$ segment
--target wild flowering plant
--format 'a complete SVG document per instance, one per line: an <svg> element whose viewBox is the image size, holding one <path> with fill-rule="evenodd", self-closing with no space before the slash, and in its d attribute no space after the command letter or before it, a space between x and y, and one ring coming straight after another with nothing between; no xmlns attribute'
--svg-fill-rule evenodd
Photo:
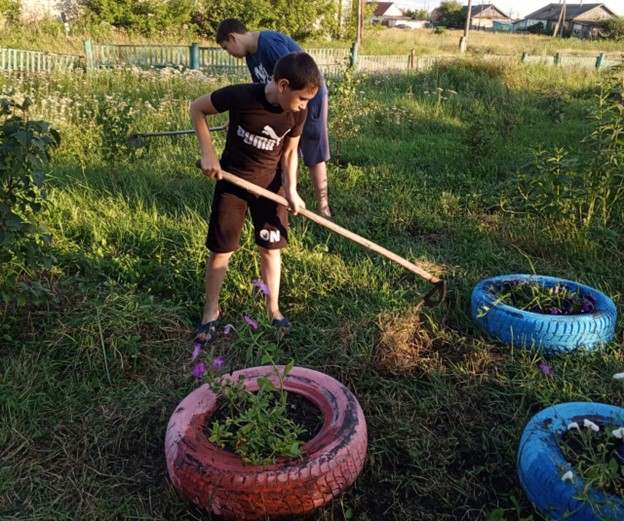
<svg viewBox="0 0 624 521"><path fill-rule="evenodd" d="M294 359L281 369L275 363L278 347L276 343L265 340L266 336L260 325L245 313L242 325L237 328L228 323L223 329L223 335L233 335L236 328L237 337L234 343L245 345L247 362L272 366L272 370L265 376L257 378L258 392L252 392L245 385L242 377L236 380L231 377L233 372L224 357L216 352L215 344L204 354L202 344L195 343L191 360L196 363L191 373L201 384L206 383L218 397L218 410L210 419L206 426L206 433L211 442L238 455L246 462L255 465L273 464L280 457L302 457L301 446L305 443L307 430L293 419L291 397L284 387L284 380L294 366ZM266 295L270 289L261 281L252 281L258 293ZM205 357L207 362L201 361Z"/></svg>
<svg viewBox="0 0 624 521"><path fill-rule="evenodd" d="M550 287L532 281L511 280L501 283L493 283L486 289L496 297L495 305L501 303L522 310L541 314L562 315L571 315L591 313L595 310L596 300L594 296L575 291L562 284L556 284Z"/></svg>

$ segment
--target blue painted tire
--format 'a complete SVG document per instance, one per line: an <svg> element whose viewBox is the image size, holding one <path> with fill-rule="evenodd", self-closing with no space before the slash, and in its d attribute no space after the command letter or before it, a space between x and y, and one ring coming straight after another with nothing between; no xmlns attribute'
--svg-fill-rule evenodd
<svg viewBox="0 0 624 521"><path fill-rule="evenodd" d="M611 299L599 291L585 285L564 279L538 275L512 274L487 278L478 283L473 290L471 298L471 313L475 323L505 345L541 350L548 354L571 352L581 347L592 349L612 341L614 335L617 319L616 307ZM594 312L574 315L547 315L518 309L508 305L496 302L497 296L487 289L493 284L498 285L512 281L535 282L546 287L562 285L583 295L591 295L596 301Z"/></svg>
<svg viewBox="0 0 624 521"><path fill-rule="evenodd" d="M594 488L587 487L585 480L578 476L564 458L557 443L557 437L566 432L568 426L572 421L582 425L584 419L588 419L600 426L609 425L624 425L624 409L607 404L584 402L567 402L546 408L534 416L526 425L519 446L517 463L520 482L528 497L540 514L554 521L562 519L569 521L615 521L624 519L624 499L618 496L606 494ZM561 476L571 469L574 474L572 480L563 481Z"/></svg>

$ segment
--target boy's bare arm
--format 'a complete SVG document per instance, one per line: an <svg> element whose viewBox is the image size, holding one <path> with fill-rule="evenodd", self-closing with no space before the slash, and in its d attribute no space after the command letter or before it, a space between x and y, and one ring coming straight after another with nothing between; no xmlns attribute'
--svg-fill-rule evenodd
<svg viewBox="0 0 624 521"><path fill-rule="evenodd" d="M222 179L221 169L218 157L215 149L213 143L206 117L218 113L211 101L211 94L207 94L197 99L191 103L189 110L193 127L198 140L201 154L201 167L204 174L212 178Z"/></svg>
<svg viewBox="0 0 624 521"><path fill-rule="evenodd" d="M292 213L296 215L300 209L305 208L305 204L297 192L297 171L299 159L298 154L298 148L300 137L298 136L292 138L286 136L281 158L281 164L286 198L289 203L289 207Z"/></svg>

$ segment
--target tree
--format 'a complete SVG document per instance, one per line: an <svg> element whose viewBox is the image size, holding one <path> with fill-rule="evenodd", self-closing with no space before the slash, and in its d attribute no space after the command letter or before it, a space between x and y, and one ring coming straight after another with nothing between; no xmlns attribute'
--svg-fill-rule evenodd
<svg viewBox="0 0 624 521"><path fill-rule="evenodd" d="M336 9L335 2L331 0L200 0L192 18L200 33L209 38L214 38L218 24L225 18L238 18L251 30L276 30L287 34L297 41L313 36L330 35L335 29L335 19Z"/></svg>
<svg viewBox="0 0 624 521"><path fill-rule="evenodd" d="M423 18L427 18L426 19L430 17L430 12L426 9L414 9L416 10L405 9L403 12L404 15L413 19Z"/></svg>
<svg viewBox="0 0 624 521"><path fill-rule="evenodd" d="M624 16L610 18L603 22L601 35L606 38L616 40L624 39Z"/></svg>
<svg viewBox="0 0 624 521"><path fill-rule="evenodd" d="M173 0L166 2L159 0L84 0L85 14L99 22L104 21L115 27L124 29L149 36L157 32L165 32L174 31L184 24L189 23L193 6L193 0Z"/></svg>
<svg viewBox="0 0 624 521"><path fill-rule="evenodd" d="M455 0L451 0L447 1L442 1L439 6L432 14L433 21L439 25L449 28L462 28L465 24L467 14L459 1Z"/></svg>

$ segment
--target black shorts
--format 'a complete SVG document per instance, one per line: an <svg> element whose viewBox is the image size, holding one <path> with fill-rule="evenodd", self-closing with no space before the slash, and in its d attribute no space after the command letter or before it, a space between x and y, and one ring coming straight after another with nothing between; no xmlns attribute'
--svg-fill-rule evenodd
<svg viewBox="0 0 624 521"><path fill-rule="evenodd" d="M216 253L225 253L235 251L240 246L240 236L248 208L254 226L255 244L267 249L282 249L288 245L288 211L285 207L265 198L251 194L245 190L225 181L219 181L216 185L214 194L206 245L209 250ZM284 190L281 181L281 176L277 175L267 190L284 196Z"/></svg>

